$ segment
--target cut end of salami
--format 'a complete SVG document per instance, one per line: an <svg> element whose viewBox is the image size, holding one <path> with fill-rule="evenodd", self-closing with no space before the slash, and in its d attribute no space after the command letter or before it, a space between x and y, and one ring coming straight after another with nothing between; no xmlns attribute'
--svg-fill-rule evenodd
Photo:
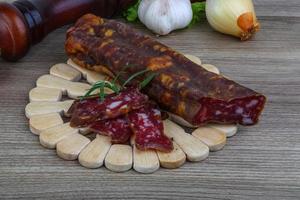
<svg viewBox="0 0 300 200"><path fill-rule="evenodd" d="M205 124L209 122L215 122L227 124L234 123L238 123L246 126L255 124L258 122L261 111L263 110L266 99L263 95L258 95L256 96L246 97L244 98L236 99L226 102L219 100L208 98L204 98L201 102L201 108L197 114L194 119L194 124Z"/></svg>

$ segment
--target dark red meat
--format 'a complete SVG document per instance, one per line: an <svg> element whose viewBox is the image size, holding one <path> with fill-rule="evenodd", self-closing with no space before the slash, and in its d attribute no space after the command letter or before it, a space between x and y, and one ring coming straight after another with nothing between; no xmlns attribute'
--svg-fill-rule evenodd
<svg viewBox="0 0 300 200"><path fill-rule="evenodd" d="M123 144L127 142L131 136L132 134L129 124L126 118L126 117L123 116L118 118L100 121L94 122L90 127L90 129L92 132L107 136L110 136L111 138L112 143Z"/></svg>
<svg viewBox="0 0 300 200"><path fill-rule="evenodd" d="M251 97L240 99L236 99L229 101L225 103L219 100L215 99L207 98L202 100L201 103L202 107L201 108L195 117L195 121L206 121L224 123L239 123L245 125L251 125L256 123L258 118L260 114L260 108L263 107L264 101L264 97L260 96L254 96L256 97Z"/></svg>
<svg viewBox="0 0 300 200"><path fill-rule="evenodd" d="M222 76L210 72L198 65L192 62L182 55L148 36L138 32L127 25L113 20L108 20L97 17L93 15L84 15L68 32L65 47L67 53L72 60L81 66L113 76L119 73L126 66L130 66L125 69L120 78L124 81L133 74L142 70L148 69L157 73L156 78L146 87L144 91L147 95L158 103L161 108L179 116L196 126L211 122L222 123L238 123L242 125L252 125L257 123L266 101L265 96L243 86ZM144 79L146 75L141 77L137 81Z"/></svg>
<svg viewBox="0 0 300 200"><path fill-rule="evenodd" d="M99 97L88 98L83 100L77 100L71 107L68 114L72 115L71 122L71 127L86 127L92 124L96 121L115 118L120 116L126 114L132 110L140 108L148 101L148 97L140 92L137 88L131 88L131 87L122 91L118 94L112 94L107 96L104 101L100 101Z"/></svg>
<svg viewBox="0 0 300 200"><path fill-rule="evenodd" d="M168 137L164 135L164 131L163 124L161 118L161 113L159 109L153 104L147 104L147 105L137 110L132 111L128 114L128 118L130 123L130 127L135 135L135 144L138 149L143 150L153 149L165 152L169 152L173 150L173 146L172 142Z"/></svg>

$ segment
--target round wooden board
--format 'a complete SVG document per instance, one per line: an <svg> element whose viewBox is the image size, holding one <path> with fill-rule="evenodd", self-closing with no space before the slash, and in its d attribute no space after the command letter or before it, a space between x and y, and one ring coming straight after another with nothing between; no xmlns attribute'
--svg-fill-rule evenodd
<svg viewBox="0 0 300 200"><path fill-rule="evenodd" d="M26 115L29 119L29 124L31 132L39 137L41 145L50 149L56 149L57 155L66 160L78 160L81 165L87 168L99 168L103 166L114 172L123 172L133 169L138 172L143 173L153 173L161 167L171 169L178 168L183 165L186 161L195 162L199 162L207 158L210 151L219 151L225 146L227 138L233 136L237 131L237 125L220 125L210 124L203 127L196 128L192 134L186 133L182 126L192 126L185 121L177 116L171 118L164 121L165 134L174 140L174 150L169 153L165 153L152 150L150 151L141 151L136 148L132 138L130 145L111 144L110 138L105 136L92 134L88 129L78 129L70 127L69 123L63 121L62 116L68 117L66 112L72 104L74 98L84 95L91 85L98 81L109 80L106 76L80 67L71 60L67 60L67 64L63 63L57 64L50 68L49 74L41 76L36 82L37 87L32 89L29 94L30 103L26 106L25 111ZM198 57L190 55L185 56L194 62L200 64L209 71L215 73L219 73L218 67L208 64L202 64ZM63 96L67 98L69 100L62 100Z"/></svg>

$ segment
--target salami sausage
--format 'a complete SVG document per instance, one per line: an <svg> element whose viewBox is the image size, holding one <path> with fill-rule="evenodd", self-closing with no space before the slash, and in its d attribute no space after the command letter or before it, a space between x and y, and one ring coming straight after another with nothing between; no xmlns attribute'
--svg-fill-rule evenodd
<svg viewBox="0 0 300 200"><path fill-rule="evenodd" d="M243 125L253 125L257 123L266 101L265 96L243 86L222 76L210 72L198 65L192 62L182 55L148 36L138 32L127 25L113 20L108 20L89 14L79 19L75 26L69 29L65 46L66 51L69 57L75 62L83 67L108 74L114 76L124 69L119 80L126 80L133 74L146 69L155 72L157 75L152 81L144 90L147 95L158 103L161 108L166 110L181 117L193 125L198 126L209 122L222 123L237 123Z"/></svg>

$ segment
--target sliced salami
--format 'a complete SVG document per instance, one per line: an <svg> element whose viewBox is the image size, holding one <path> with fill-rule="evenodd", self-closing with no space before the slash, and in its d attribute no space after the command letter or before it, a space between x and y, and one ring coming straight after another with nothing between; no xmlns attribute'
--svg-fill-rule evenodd
<svg viewBox="0 0 300 200"><path fill-rule="evenodd" d="M120 117L118 118L100 121L98 121L91 125L90 128L91 131L102 135L108 136L112 137L111 138L112 143L119 144L123 144L127 142L131 136L132 134L129 124L126 118L127 117Z"/></svg>
<svg viewBox="0 0 300 200"><path fill-rule="evenodd" d="M136 147L140 150L144 150L153 149L165 152L169 152L173 150L173 144L171 140L164 134L164 130L162 121L161 117L161 113L157 106L151 103L139 109L133 111L128 114L128 118L129 120L131 129L135 135L135 141Z"/></svg>
<svg viewBox="0 0 300 200"><path fill-rule="evenodd" d="M112 94L107 96L104 101L100 101L98 96L81 100L76 101L69 110L69 114L72 115L71 122L71 127L86 127L92 124L97 121L116 118L126 114L132 110L138 109L142 107L148 101L148 97L140 92L137 88L129 88L125 89L118 94Z"/></svg>

